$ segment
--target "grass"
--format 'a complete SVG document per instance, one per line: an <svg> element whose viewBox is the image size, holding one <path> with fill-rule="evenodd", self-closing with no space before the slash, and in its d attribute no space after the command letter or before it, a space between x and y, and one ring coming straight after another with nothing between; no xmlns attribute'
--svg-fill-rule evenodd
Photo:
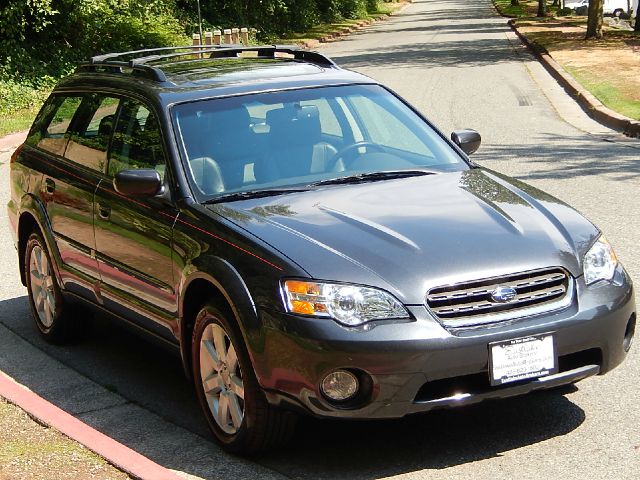
<svg viewBox="0 0 640 480"><path fill-rule="evenodd" d="M28 129L31 125L40 107L35 107L33 108L19 110L10 114L4 115L0 124L0 137L2 137L12 133L22 131Z"/></svg>
<svg viewBox="0 0 640 480"><path fill-rule="evenodd" d="M123 480L130 477L113 467L104 459L56 430L37 423L19 408L0 397L0 478L49 478L53 479L68 478L101 478L115 480Z"/></svg>
<svg viewBox="0 0 640 480"><path fill-rule="evenodd" d="M511 0L493 0L493 2L499 12L503 15L516 18L523 17L534 17L537 15L538 5L538 0L519 0L520 5L516 6L511 6ZM556 7L551 7L551 2L547 2L548 12L552 12Z"/></svg>
<svg viewBox="0 0 640 480"><path fill-rule="evenodd" d="M565 22L563 18L553 29L547 22L543 31L524 31L525 34L538 50L547 52L579 83L609 108L632 119L640 120L640 78L632 73L640 70L640 61L636 55L640 49L640 35L631 32L607 30L603 39L586 41L582 32L561 31L562 28L576 26ZM534 23L527 23L526 28L536 27Z"/></svg>
<svg viewBox="0 0 640 480"><path fill-rule="evenodd" d="M347 20L349 19L333 23L326 23L320 24L305 32L294 32L279 40L279 42L286 43L303 43L312 40L317 40L338 33L343 30L357 25L361 23L363 19L355 20Z"/></svg>
<svg viewBox="0 0 640 480"><path fill-rule="evenodd" d="M638 94L634 95L629 89L627 83L620 86L615 85L608 77L604 78L587 69L568 67L570 66L563 67L582 85L607 107L623 115L636 120L640 120L640 99Z"/></svg>

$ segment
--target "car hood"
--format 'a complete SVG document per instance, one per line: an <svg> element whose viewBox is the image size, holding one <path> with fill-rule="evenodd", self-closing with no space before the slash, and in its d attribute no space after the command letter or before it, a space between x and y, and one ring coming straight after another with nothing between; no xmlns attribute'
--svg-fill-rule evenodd
<svg viewBox="0 0 640 480"><path fill-rule="evenodd" d="M576 277L582 274L581 259L597 236L599 231L575 210L551 196L523 183L480 167L472 170L348 185L334 185L286 195L215 204L208 207L274 247L304 269L312 278L370 285L388 290L406 304L423 304L426 291L435 286L554 266L564 267Z"/></svg>

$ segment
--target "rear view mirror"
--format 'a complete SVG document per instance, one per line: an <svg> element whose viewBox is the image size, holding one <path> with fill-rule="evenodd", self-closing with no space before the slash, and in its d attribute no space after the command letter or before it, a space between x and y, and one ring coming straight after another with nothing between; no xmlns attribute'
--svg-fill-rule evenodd
<svg viewBox="0 0 640 480"><path fill-rule="evenodd" d="M133 197L150 197L162 193L163 187L162 181L158 172L153 169L132 169L120 171L116 174L113 181L114 189L121 194Z"/></svg>
<svg viewBox="0 0 640 480"><path fill-rule="evenodd" d="M454 131L451 135L451 140L457 145L468 155L470 155L477 151L481 144L481 138L480 134L476 131L471 129L466 129L462 130L458 130Z"/></svg>

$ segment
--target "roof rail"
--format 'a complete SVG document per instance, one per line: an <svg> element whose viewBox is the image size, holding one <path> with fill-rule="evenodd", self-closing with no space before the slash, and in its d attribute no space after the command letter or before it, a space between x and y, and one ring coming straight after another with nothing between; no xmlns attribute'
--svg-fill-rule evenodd
<svg viewBox="0 0 640 480"><path fill-rule="evenodd" d="M117 52L94 56L90 58L89 63L93 64L96 63L100 63L120 57L144 53L158 52L174 50L189 50L194 51L198 49L208 49L212 47L211 45L200 45L198 46L182 46L164 47L145 49L133 50L131 51Z"/></svg>
<svg viewBox="0 0 640 480"><path fill-rule="evenodd" d="M258 56L249 58L278 58L278 54L285 54L290 55L296 60L310 63L327 68L338 68L336 64L329 58L315 51L304 50L294 45L271 45L253 46L231 45L202 45L200 46L187 46L152 48L105 54L92 57L88 62L79 65L77 70L93 72L104 71L112 73L123 73L123 69L131 69L133 75L143 76L158 82L164 82L168 81L166 76L160 67L148 63L194 54L200 55L204 58L238 58L241 53L248 52L256 52ZM127 60L121 57L134 57Z"/></svg>
<svg viewBox="0 0 640 480"><path fill-rule="evenodd" d="M303 50L294 45L271 45L253 46L231 45L211 45L197 51L201 55L206 55L210 58L233 58L244 52L257 52L257 58L276 58L276 53L282 53L292 55L294 59L304 61L325 67L336 68L337 66L332 60L318 52ZM130 60L130 65L141 65L151 62L183 56L188 53L182 52L175 52L166 54L144 56Z"/></svg>
<svg viewBox="0 0 640 480"><path fill-rule="evenodd" d="M124 73L122 68L130 68L133 75L142 76L157 82L166 82L167 78L163 71L159 68L147 65L132 65L128 62L113 61L94 63L81 63L76 69L76 71L94 72L105 71L109 73Z"/></svg>

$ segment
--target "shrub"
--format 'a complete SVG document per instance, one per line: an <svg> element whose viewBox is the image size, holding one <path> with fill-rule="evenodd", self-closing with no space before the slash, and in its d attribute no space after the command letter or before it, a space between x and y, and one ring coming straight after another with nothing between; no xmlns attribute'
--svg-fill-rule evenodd
<svg viewBox="0 0 640 480"><path fill-rule="evenodd" d="M315 0L287 0L287 5L289 13L290 23L290 29L297 31L304 31L309 29L320 22L320 18L319 11Z"/></svg>
<svg viewBox="0 0 640 480"><path fill-rule="evenodd" d="M362 17L367 14L367 0L342 0L339 5L341 15L345 18L352 19Z"/></svg>
<svg viewBox="0 0 640 480"><path fill-rule="evenodd" d="M379 6L379 1L377 0L366 0L366 8L367 12L371 13L378 12Z"/></svg>
<svg viewBox="0 0 640 480"><path fill-rule="evenodd" d="M23 85L11 80L0 80L0 115L9 115L19 110L37 107L43 103L49 93L49 89L43 88L39 90L27 85Z"/></svg>

